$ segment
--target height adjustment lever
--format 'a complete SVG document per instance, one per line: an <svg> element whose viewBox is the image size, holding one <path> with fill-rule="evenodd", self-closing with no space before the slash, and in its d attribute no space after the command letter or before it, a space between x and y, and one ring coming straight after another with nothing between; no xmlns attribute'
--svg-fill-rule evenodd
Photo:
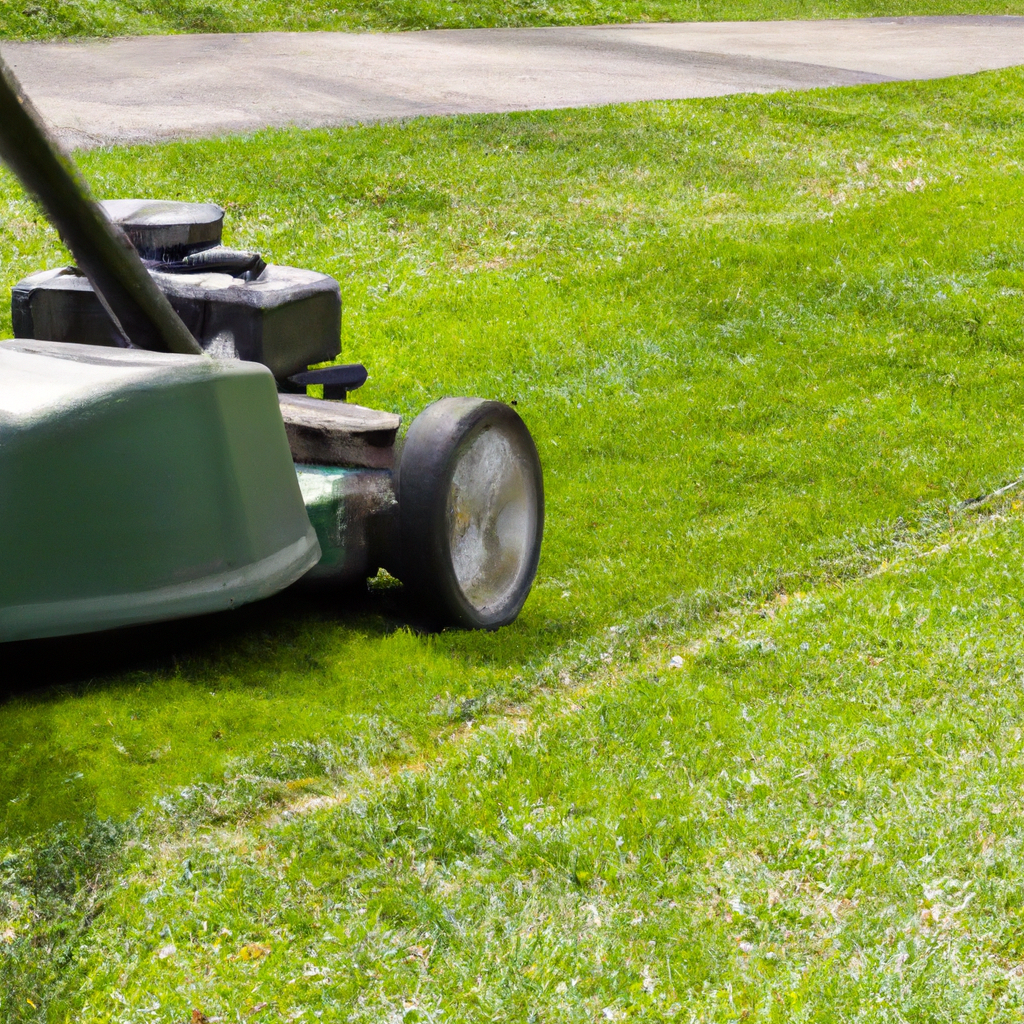
<svg viewBox="0 0 1024 1024"><path fill-rule="evenodd" d="M301 386L323 384L323 398L329 400L345 401L348 391L354 390L363 385L369 376L364 364L341 364L302 372L288 377L289 382Z"/></svg>

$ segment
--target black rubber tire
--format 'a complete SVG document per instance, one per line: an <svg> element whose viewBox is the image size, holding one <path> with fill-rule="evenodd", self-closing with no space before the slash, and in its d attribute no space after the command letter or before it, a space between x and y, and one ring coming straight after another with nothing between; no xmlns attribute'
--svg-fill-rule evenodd
<svg viewBox="0 0 1024 1024"><path fill-rule="evenodd" d="M496 629L515 621L528 595L537 571L542 538L544 511L542 468L533 439L516 411L503 403L473 398L445 398L427 407L411 424L402 447L396 474L399 519L400 577L434 622L471 628ZM515 461L517 478L523 482L523 504L532 520L524 530L524 555L515 563L518 567L507 587L492 603L471 600L461 587L454 563L450 504L456 468L475 442L487 431L500 431L519 455Z"/></svg>

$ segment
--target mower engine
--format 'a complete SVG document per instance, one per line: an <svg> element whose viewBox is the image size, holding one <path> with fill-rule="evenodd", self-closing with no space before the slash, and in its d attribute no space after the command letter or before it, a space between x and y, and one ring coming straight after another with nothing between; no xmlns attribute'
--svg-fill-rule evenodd
<svg viewBox="0 0 1024 1024"><path fill-rule="evenodd" d="M107 217L125 233L170 304L205 352L218 358L235 358L265 364L279 382L306 370L309 364L334 361L340 350L341 298L338 284L332 277L309 270L266 264L257 253L222 246L223 210L214 204L143 200L113 200L98 203ZM104 346L124 344L86 275L70 266L34 273L13 287L11 303L14 337Z"/></svg>
<svg viewBox="0 0 1024 1024"><path fill-rule="evenodd" d="M63 367L104 366L103 396L83 395L78 410L64 392L62 413L81 446L90 434L73 428L74 421L95 421L98 408L117 411L93 448L76 454L77 463L94 465L84 492L68 496L88 523L90 502L111 505L111 468L103 453L119 433L145 449L131 456L144 470L119 499L131 525L106 532L89 527L71 547L91 549L78 582L87 591L123 591L91 619L94 602L59 602L40 614L41 603L0 610L0 640L82 631L211 610L262 597L295 579L332 587L367 579L383 567L409 587L436 622L493 629L515 619L536 575L543 519L543 482L535 445L517 412L502 403L469 398L441 399L412 422L400 451L396 444L401 417L345 402L346 395L368 378L359 364L308 368L335 360L340 350L341 293L335 279L313 271L264 263L259 254L222 245L223 210L215 205L150 200L116 200L99 203L106 218L125 233L153 280L209 359L153 353L89 358L87 346L124 349L126 339L87 276L73 265L39 272L20 281L11 292L14 335L32 342L0 344L0 372L7 361L24 373L25 360L48 355ZM226 531L237 550L240 534L251 534L261 477L269 490L263 504L279 509L271 533L289 537L289 567L244 588L224 573L245 558L214 558L227 509L189 487L189 467L205 461L203 471L245 481L244 515ZM319 546L319 558L282 508L284 486L273 482L276 463L256 379L234 375L211 382L206 367L262 364L274 375L277 402L302 502ZM257 389L248 401L231 398L238 424L231 443L209 428L205 453L159 455L161 435L196 436L192 419L242 386ZM46 445L20 468L29 505L45 486L30 467L45 468L46 480L56 481L67 450ZM147 389L173 387L179 397L172 411L143 430L130 421ZM23 572L57 580L58 567L45 571L50 554L72 569L78 557L46 544L32 550ZM143 593L162 593L174 574L193 580L164 607ZM237 462L239 438L267 431L257 453ZM199 557L220 569L213 589L192 562ZM189 542L155 510L174 510L173 523L191 522ZM49 413L34 409L25 430L34 437ZM268 565L273 543L260 542L261 565ZM324 399L305 394L310 383L323 387ZM67 568L56 590L71 585ZM147 535L158 550L144 554Z"/></svg>

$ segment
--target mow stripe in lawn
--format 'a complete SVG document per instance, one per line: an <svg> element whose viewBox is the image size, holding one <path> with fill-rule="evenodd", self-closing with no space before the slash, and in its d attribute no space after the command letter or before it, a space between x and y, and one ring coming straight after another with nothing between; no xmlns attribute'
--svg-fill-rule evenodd
<svg viewBox="0 0 1024 1024"><path fill-rule="evenodd" d="M10 987L59 1020L82 977L75 972L96 928L116 928L126 910L104 910L106 871L165 814L185 830L248 820L299 791L329 791L361 768L432 755L452 725L570 675L576 680L601 667L613 629L697 631L715 609L828 579L847 561L946 521L950 509L1015 477L1024 460L1019 397L1024 251L1019 237L1024 74L1012 70L956 80L805 94L416 122L328 132L269 132L245 138L89 153L81 161L98 194L215 200L229 209L229 241L259 248L268 258L334 273L345 295L345 358L365 361L373 374L362 401L410 415L439 394L470 393L515 401L537 437L547 475L549 522L538 585L518 624L496 634L418 634L407 629L397 590L381 579L363 603L318 605L287 597L228 617L129 635L114 648L103 640L21 646L3 652L16 690L0 708L0 789L11 940L0 945ZM0 180L3 284L63 259L56 239L7 177ZM146 958L128 921L126 957ZM3 1012L35 1015L24 1001Z"/></svg>

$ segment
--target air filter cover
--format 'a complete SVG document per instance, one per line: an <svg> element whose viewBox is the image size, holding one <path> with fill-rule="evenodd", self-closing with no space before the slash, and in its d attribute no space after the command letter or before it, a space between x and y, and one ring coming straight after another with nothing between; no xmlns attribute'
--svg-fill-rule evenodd
<svg viewBox="0 0 1024 1024"><path fill-rule="evenodd" d="M99 205L110 220L122 228L142 258L164 262L177 261L189 254L221 244L224 210L215 204L141 199L102 200Z"/></svg>

